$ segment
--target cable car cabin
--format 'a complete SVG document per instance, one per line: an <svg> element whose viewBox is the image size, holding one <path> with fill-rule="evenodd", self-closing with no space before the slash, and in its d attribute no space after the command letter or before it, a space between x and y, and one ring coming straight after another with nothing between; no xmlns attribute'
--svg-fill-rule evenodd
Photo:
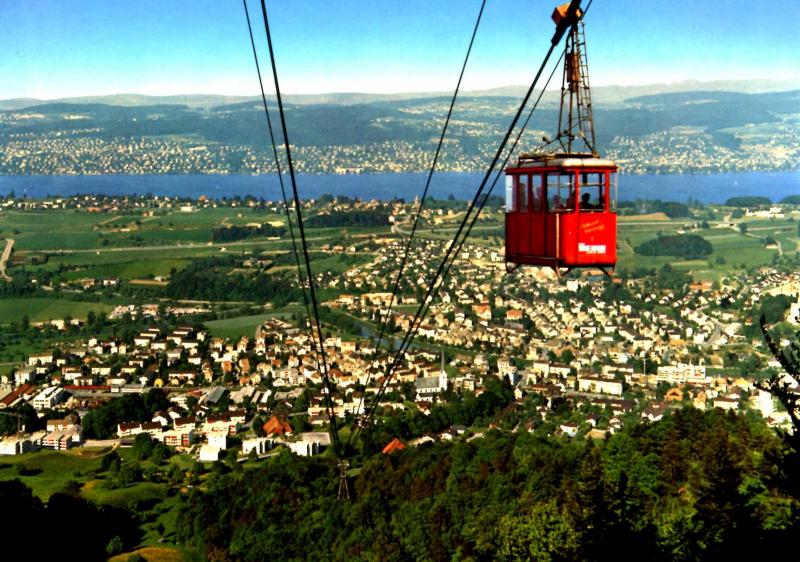
<svg viewBox="0 0 800 562"><path fill-rule="evenodd" d="M614 162L591 155L575 154L558 154L534 157L520 156L516 167L506 168L506 234L505 257L507 264L550 266L558 273L563 269L595 267L602 269L613 268L616 263L616 214L615 210L617 166Z"/></svg>

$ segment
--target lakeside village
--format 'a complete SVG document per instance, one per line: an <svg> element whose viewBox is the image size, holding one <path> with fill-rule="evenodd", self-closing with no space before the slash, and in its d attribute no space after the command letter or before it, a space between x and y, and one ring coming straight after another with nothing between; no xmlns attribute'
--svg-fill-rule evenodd
<svg viewBox="0 0 800 562"><path fill-rule="evenodd" d="M755 381L781 367L764 346L756 324L760 301L783 294L791 303L781 319L795 326L800 325L800 274L769 267L718 282L670 282L670 268L649 277L556 279L547 269L526 268L507 276L500 251L476 244L467 244L419 331L418 342L406 355L378 409L378 424L397 416L437 416L437 408L470 395L479 396L498 380L509 385L514 397L488 428L454 424L431 431L394 436L387 449L441 440L477 438L490 427L511 431L541 431L570 438L602 438L627 424L655 422L677 407L757 412L772 427L790 429L790 418L771 395L755 387ZM0 411L12 412L25 402L34 409L43 429L25 428L0 440L0 454L17 455L44 448L63 450L79 446L130 444L139 433L203 460L268 455L276 447L287 447L300 456L318 454L330 444L321 373L306 328L285 316L266 320L253 334L234 341L216 337L190 315L198 310L151 305L122 305L109 315L109 322L139 321L144 328L127 337L91 337L31 354L0 381ZM349 268L344 274L318 273L317 282L338 295L322 304L331 312L365 325L379 325L392 296L387 290L403 254L402 239L375 239L375 260ZM377 392L390 363L389 353L376 353L374 337L356 337L355 332L333 332L325 340L336 415L347 423L364 413L364 405ZM430 257L442 254L445 241L423 240L412 250L398 305L389 322L395 338L408 326L421 296L422 283L437 265ZM130 410L112 404L156 390L166 398L156 410L131 416ZM59 319L32 327L66 331L83 326L83 321Z"/></svg>

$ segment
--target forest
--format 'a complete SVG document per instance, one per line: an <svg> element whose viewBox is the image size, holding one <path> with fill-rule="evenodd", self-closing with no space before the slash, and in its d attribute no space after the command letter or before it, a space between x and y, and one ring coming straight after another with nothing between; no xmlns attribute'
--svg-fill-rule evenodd
<svg viewBox="0 0 800 562"><path fill-rule="evenodd" d="M178 299L222 301L270 302L277 307L292 301L300 301L301 293L279 275L269 275L261 271L231 272L231 268L241 267L242 259L232 256L224 258L207 258L195 259L184 269L175 273L171 278L166 288L167 297Z"/></svg>
<svg viewBox="0 0 800 562"><path fill-rule="evenodd" d="M159 389L153 389L143 394L129 394L108 402L97 408L86 413L82 421L82 425L85 437L96 439L109 439L117 436L117 424L124 422L146 422L151 420L153 415L160 410L165 410L170 407L171 403L164 392Z"/></svg>
<svg viewBox="0 0 800 562"><path fill-rule="evenodd" d="M253 471L212 474L204 488L192 488L179 510L178 539L201 550L209 560L237 560L740 560L750 555L768 555L793 546L799 517L797 455L758 418L715 410L704 412L686 407L656 423L635 424L603 441L546 437L537 433L489 431L482 439L435 444L367 458L358 475L351 479L352 500L336 500L335 464L331 458L302 459L283 452Z"/></svg>
<svg viewBox="0 0 800 562"><path fill-rule="evenodd" d="M387 211L380 210L351 210L347 211L335 211L314 215L308 218L305 222L307 227L354 227L385 226L389 225L389 215Z"/></svg>
<svg viewBox="0 0 800 562"><path fill-rule="evenodd" d="M645 242L634 249L637 254L652 256L668 256L683 257L689 259L699 258L713 253L713 245L701 236L690 234L683 235L664 235Z"/></svg>
<svg viewBox="0 0 800 562"><path fill-rule="evenodd" d="M287 228L281 227L275 227L269 224L263 224L259 226L242 226L236 225L217 227L212 230L212 242L231 242L259 236L276 237L282 237L285 233Z"/></svg>
<svg viewBox="0 0 800 562"><path fill-rule="evenodd" d="M744 208L751 207L768 206L772 203L769 197L761 196L738 196L727 199L726 204L727 206Z"/></svg>

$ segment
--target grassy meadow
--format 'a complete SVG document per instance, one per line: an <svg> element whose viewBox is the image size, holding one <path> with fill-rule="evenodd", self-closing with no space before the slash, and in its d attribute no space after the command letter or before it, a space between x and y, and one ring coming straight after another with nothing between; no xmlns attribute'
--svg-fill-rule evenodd
<svg viewBox="0 0 800 562"><path fill-rule="evenodd" d="M96 314L102 312L109 312L115 307L111 304L104 303L73 301L60 298L40 298L14 298L0 299L0 325L20 320L26 315L31 322L45 322L55 319L62 319L66 317L85 319L91 310Z"/></svg>

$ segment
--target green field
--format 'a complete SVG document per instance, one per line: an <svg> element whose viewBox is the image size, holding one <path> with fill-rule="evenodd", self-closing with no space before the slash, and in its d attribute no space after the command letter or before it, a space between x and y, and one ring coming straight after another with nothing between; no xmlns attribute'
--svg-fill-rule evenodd
<svg viewBox="0 0 800 562"><path fill-rule="evenodd" d="M311 262L312 270L316 273L323 272L342 273L359 265L369 263L375 259L376 255L365 253L336 255L320 259L316 259Z"/></svg>
<svg viewBox="0 0 800 562"><path fill-rule="evenodd" d="M47 264L27 267L33 271L67 269L59 274L55 281L73 281L85 278L119 278L125 281L169 275L171 270L182 270L193 258L240 253L292 251L288 235L281 240L249 239L222 244L210 242L213 228L226 225L243 225L255 222L286 222L283 215L245 208L219 207L187 213L178 211L152 216L130 212L120 215L71 210L45 211L10 211L0 213L0 236L15 237L17 253L49 250ZM652 216L630 217L618 221L618 267L630 270L640 267L656 269L669 262L701 279L715 279L757 266L771 263L778 250L766 248L760 239L769 235L777 239L784 254L798 252L797 222L787 219L746 218L734 220L748 224L748 236L741 235L736 228L720 228L714 221L711 228L695 232L713 244L714 252L702 260L678 261L666 256L654 257L634 254L635 247L661 234L673 234L695 219L654 220ZM317 251L324 244L359 244L372 235L389 235L389 228L371 227L367 228L308 228L306 233L310 248ZM38 321L69 315L79 317L86 315L85 305L70 304L52 307L44 299L38 304L18 305L0 304L0 323L10 316L27 314ZM502 213L486 213L475 227L470 242L496 249L502 248ZM364 253L347 254L318 259L312 265L315 271L343 272L357 264L368 263L374 256ZM457 214L434 226L425 224L418 233L421 238L449 240L458 224ZM714 210L717 217L729 215L732 209L721 207Z"/></svg>
<svg viewBox="0 0 800 562"><path fill-rule="evenodd" d="M211 334L215 337L227 338L235 340L243 336L253 337L258 326L268 319L278 316L292 314L288 311L282 312L275 312L253 315L239 316L205 322L204 324ZM297 307L298 315L303 307Z"/></svg>
<svg viewBox="0 0 800 562"><path fill-rule="evenodd" d="M177 271L183 269L190 263L190 259L178 259L166 258L164 259L145 259L100 265L86 265L85 268L67 272L58 276L58 281L72 281L88 277L95 278L119 278L127 280L133 279L150 278L156 276L168 276L173 268Z"/></svg>
<svg viewBox="0 0 800 562"><path fill-rule="evenodd" d="M17 251L64 250L81 250L136 246L151 246L183 244L188 243L201 244L210 243L212 228L229 225L244 225L248 223L285 220L284 216L246 208L210 208L188 213L176 212L150 217L133 214L113 215L73 210L33 211L28 212L10 211L2 213L1 236L15 238Z"/></svg>
<svg viewBox="0 0 800 562"><path fill-rule="evenodd" d="M102 485L102 481L93 480L86 483L81 492L84 497L96 503L102 504L117 505L123 507L132 503L153 501L154 502L161 501L165 495L167 485L149 482L138 482L119 489L110 489L106 488Z"/></svg>
<svg viewBox="0 0 800 562"><path fill-rule="evenodd" d="M47 321L69 317L81 319L85 319L90 310L96 313L110 312L115 306L105 303L81 302L55 298L11 298L0 300L0 323L9 323L13 321L18 321L27 315L31 322Z"/></svg>
<svg viewBox="0 0 800 562"><path fill-rule="evenodd" d="M39 339L37 338L31 339L25 336L18 336L3 334L2 345L0 345L0 360L9 363L14 360L20 361L24 362L29 355L43 350L53 346L73 345L80 339L80 335L63 335L61 334ZM10 370L6 363L0 364L0 373L6 372Z"/></svg>
<svg viewBox="0 0 800 562"><path fill-rule="evenodd" d="M0 481L18 479L31 489L34 495L46 502L54 493L64 490L71 481L80 484L80 494L86 499L99 504L111 505L124 509L136 510L141 518L142 539L140 546L161 545L162 541L173 542L176 526L177 508L180 504L180 495L168 496L168 485L164 483L138 482L119 488L109 488L106 484L107 473L100 473L101 458L109 449L78 448L67 451L54 451L46 450L15 456L0 457ZM169 462L187 469L194 460L186 455L171 457ZM116 449L122 460L133 460L133 449ZM181 560L180 549L164 548L176 556L168 559ZM140 465L143 469L151 465L151 461L141 461Z"/></svg>
<svg viewBox="0 0 800 562"><path fill-rule="evenodd" d="M194 258L240 253L292 251L291 242L287 234L280 241L259 237L224 243L213 243L211 239L212 230L217 227L269 222L285 223L285 215L246 208L219 207L199 210L188 213L173 211L163 215L149 216L127 212L123 214L89 213L84 210L12 211L0 213L0 235L15 238L15 254L46 251L48 259L46 264L26 266L31 270L55 271L66 267L56 278L57 282L78 280L84 278L118 278L126 280L168 275L172 269L181 270ZM307 238L310 249L318 248L325 244L350 244L362 242L370 235L386 233L387 229L379 227L362 228L307 228ZM358 253L354 262L333 255L314 264L315 271L343 272L355 263L363 263L373 258ZM43 311L41 319L50 319L49 312Z"/></svg>
<svg viewBox="0 0 800 562"><path fill-rule="evenodd" d="M8 456L0 457L0 480L8 480L19 479L33 490L33 494L46 501L54 493L63 489L69 480L86 481L88 472L98 470L100 466L101 451L94 451L83 449L75 449L67 452L45 450L16 456ZM19 466L24 470L21 475Z"/></svg>
<svg viewBox="0 0 800 562"><path fill-rule="evenodd" d="M694 278L705 280L717 280L724 276L734 275L746 269L769 264L779 252L775 249L768 249L760 239L771 235L780 242L784 255L798 251L797 223L789 220L762 221L746 221L749 229L747 235L740 234L738 229L714 227L693 232L709 241L713 247L713 253L701 260L680 260L667 256L642 256L634 253L634 248L646 241L657 237L659 232L665 235L674 234L688 221L676 221L631 225L620 223L618 227L618 267L631 270L638 267L649 268L658 268L668 263L679 269L687 270Z"/></svg>

